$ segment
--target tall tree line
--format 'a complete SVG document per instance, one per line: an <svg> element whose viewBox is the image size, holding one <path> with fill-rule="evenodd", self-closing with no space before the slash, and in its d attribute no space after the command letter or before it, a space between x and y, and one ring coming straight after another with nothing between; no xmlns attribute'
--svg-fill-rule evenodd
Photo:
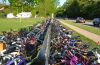
<svg viewBox="0 0 100 65"><path fill-rule="evenodd" d="M100 0L66 0L65 4L61 7L59 8L58 9L56 13L56 16L61 16L66 17L66 16L70 18L82 17L91 19L95 18L100 17Z"/></svg>

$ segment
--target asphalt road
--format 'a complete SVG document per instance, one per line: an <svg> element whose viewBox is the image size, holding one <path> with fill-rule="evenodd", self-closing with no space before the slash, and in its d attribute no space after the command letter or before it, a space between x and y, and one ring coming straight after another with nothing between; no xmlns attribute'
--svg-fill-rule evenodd
<svg viewBox="0 0 100 65"><path fill-rule="evenodd" d="M91 26L96 28L100 28L100 27L94 26L93 25L93 23L88 21L84 22L86 23L77 23L79 24L88 25L86 26ZM75 20L69 20L75 23L77 21Z"/></svg>

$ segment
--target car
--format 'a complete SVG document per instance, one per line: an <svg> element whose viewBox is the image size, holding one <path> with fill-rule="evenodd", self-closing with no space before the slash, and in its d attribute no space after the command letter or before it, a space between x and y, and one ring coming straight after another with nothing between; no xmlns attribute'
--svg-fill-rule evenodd
<svg viewBox="0 0 100 65"><path fill-rule="evenodd" d="M93 21L93 25L96 26L100 27L100 18L94 18Z"/></svg>
<svg viewBox="0 0 100 65"><path fill-rule="evenodd" d="M85 23L85 19L81 17L77 17L76 22L77 23Z"/></svg>

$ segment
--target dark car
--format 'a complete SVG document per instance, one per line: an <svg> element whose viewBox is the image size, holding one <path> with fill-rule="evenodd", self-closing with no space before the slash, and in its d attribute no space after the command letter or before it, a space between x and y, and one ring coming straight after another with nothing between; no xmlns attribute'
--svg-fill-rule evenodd
<svg viewBox="0 0 100 65"><path fill-rule="evenodd" d="M95 26L99 26L100 28L100 18L94 18L93 21L93 25Z"/></svg>
<svg viewBox="0 0 100 65"><path fill-rule="evenodd" d="M76 22L77 23L85 23L85 19L81 17L77 17Z"/></svg>

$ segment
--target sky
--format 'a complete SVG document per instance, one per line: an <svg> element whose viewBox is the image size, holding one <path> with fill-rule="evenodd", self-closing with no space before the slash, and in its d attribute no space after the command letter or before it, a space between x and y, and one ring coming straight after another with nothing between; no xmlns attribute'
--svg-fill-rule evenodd
<svg viewBox="0 0 100 65"><path fill-rule="evenodd" d="M8 0L7 0L6 4L9 4ZM0 0L0 3L3 3L2 0Z"/></svg>
<svg viewBox="0 0 100 65"><path fill-rule="evenodd" d="M60 2L60 6L62 6L66 0L59 0ZM2 3L2 0L0 0L0 3ZM8 0L7 0L6 4L8 4Z"/></svg>
<svg viewBox="0 0 100 65"><path fill-rule="evenodd" d="M65 0L59 0L60 2L61 7L64 3L65 2L67 1Z"/></svg>

